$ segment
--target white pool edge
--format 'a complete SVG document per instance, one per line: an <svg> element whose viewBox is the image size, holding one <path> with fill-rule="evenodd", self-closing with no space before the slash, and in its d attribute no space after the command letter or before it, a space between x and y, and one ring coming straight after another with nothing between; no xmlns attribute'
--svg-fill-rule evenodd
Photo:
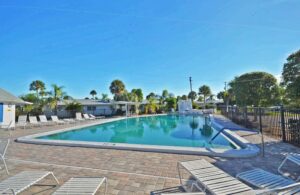
<svg viewBox="0 0 300 195"><path fill-rule="evenodd" d="M198 148L190 147L172 146L150 145L134 144L116 143L100 142L80 141L58 140L49 140L37 139L37 137L45 136L49 135L82 128L111 122L126 119L126 117L120 117L122 118L117 118L94 120L96 121L94 123L84 124L47 132L24 136L16 139L17 142L32 144L37 144L59 146L79 147L96 148L109 149L128 150L137 151L152 152L169 153L182 154L201 155L218 157L233 158L246 158L253 157L258 155L260 151L256 145L252 144L246 140L235 133L229 130L224 130L223 134L241 148L237 149L231 149L209 148ZM137 117L146 117L144 116L134 116Z"/></svg>

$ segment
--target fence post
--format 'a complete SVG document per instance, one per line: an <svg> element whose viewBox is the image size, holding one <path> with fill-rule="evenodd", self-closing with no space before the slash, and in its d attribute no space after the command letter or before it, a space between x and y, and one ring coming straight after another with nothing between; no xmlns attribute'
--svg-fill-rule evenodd
<svg viewBox="0 0 300 195"><path fill-rule="evenodd" d="M282 137L283 142L286 142L286 137L285 124L284 109L284 107L282 106L280 106L281 119L281 123Z"/></svg>
<svg viewBox="0 0 300 195"><path fill-rule="evenodd" d="M247 120L248 122L247 117L247 106L245 106L244 111L244 121L245 127L248 127Z"/></svg>
<svg viewBox="0 0 300 195"><path fill-rule="evenodd" d="M264 141L263 131L262 122L262 112L261 107L257 108L259 109L259 126L261 135L262 147L262 152L263 158L265 156L265 152Z"/></svg>

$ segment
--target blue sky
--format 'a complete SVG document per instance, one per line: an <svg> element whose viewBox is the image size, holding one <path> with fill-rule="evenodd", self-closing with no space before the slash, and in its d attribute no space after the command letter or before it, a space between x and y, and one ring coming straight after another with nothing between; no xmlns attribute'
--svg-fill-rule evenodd
<svg viewBox="0 0 300 195"><path fill-rule="evenodd" d="M100 93L109 93L109 84L114 79L120 79L124 81L128 90L135 88L142 88L145 95L152 91L159 94L165 88L177 95L181 95L189 91L188 77L193 76L193 85L195 90L201 85L206 84L210 86L215 94L224 88L224 81L229 81L236 76L249 71L266 71L276 75L280 74L286 57L289 53L300 49L300 0L253 0L249 1L233 0L147 0L79 1L75 0L43 1L9 1L0 0L0 65L1 69L0 86L19 96L27 92L29 84L32 80L41 79L49 85L53 83L65 86L65 90L72 96L79 98L87 97L90 90L94 89Z"/></svg>

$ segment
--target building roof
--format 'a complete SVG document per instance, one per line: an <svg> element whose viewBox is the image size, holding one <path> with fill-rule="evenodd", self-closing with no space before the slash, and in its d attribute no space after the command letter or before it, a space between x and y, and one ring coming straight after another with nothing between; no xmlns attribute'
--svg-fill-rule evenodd
<svg viewBox="0 0 300 195"><path fill-rule="evenodd" d="M0 89L0 102L3 103L8 103L20 105L31 104L27 102L26 102L19 98L15 96L1 88Z"/></svg>

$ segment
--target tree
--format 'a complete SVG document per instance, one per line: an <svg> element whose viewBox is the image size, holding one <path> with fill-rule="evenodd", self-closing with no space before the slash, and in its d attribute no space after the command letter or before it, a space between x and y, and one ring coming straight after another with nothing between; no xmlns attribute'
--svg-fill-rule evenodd
<svg viewBox="0 0 300 195"><path fill-rule="evenodd" d="M192 100L193 102L197 97L197 93L195 91L191 91L188 95L188 98Z"/></svg>
<svg viewBox="0 0 300 195"><path fill-rule="evenodd" d="M286 86L286 93L287 97L292 101L290 102L294 102L295 106L300 106L300 50L296 51L298 52L293 53L288 56L287 61L284 65L282 75L282 84L285 88Z"/></svg>
<svg viewBox="0 0 300 195"><path fill-rule="evenodd" d="M57 106L59 101L63 100L65 96L67 96L66 92L63 91L64 86L59 86L55 84L50 85L52 86L52 92L51 90L49 99L50 107L54 109L55 113L57 114Z"/></svg>
<svg viewBox="0 0 300 195"><path fill-rule="evenodd" d="M18 110L19 114L21 113L26 114L30 112L37 113L41 112L41 108L42 109L40 104L36 103L35 104L25 105L23 106L23 110ZM35 93L30 93L25 95L20 96L21 99L28 102L38 102L39 100Z"/></svg>
<svg viewBox="0 0 300 195"><path fill-rule="evenodd" d="M181 99L183 100L187 100L188 98L186 95L182 95Z"/></svg>
<svg viewBox="0 0 300 195"><path fill-rule="evenodd" d="M138 99L138 102L142 102L143 100L143 94L142 89L138 88L140 89L132 89L131 93L136 95Z"/></svg>
<svg viewBox="0 0 300 195"><path fill-rule="evenodd" d="M46 87L45 89L45 85L44 82L43 82L39 80L35 80L37 81L33 81L30 85L29 90L31 91L35 91L36 93L37 98L39 99L39 97L40 93L45 91Z"/></svg>
<svg viewBox="0 0 300 195"><path fill-rule="evenodd" d="M231 89L226 90L228 91L222 91L217 94L217 98L219 99L223 99L223 100L226 105L227 111L228 113L228 108L230 101L232 104L232 102L234 98L233 90Z"/></svg>
<svg viewBox="0 0 300 195"><path fill-rule="evenodd" d="M204 109L206 106L206 98L211 95L211 91L210 87L206 85L202 85L199 89L199 95L202 95L204 100Z"/></svg>
<svg viewBox="0 0 300 195"><path fill-rule="evenodd" d="M90 90L90 94L93 98L94 100L95 98L95 97L97 94L96 90L92 90L91 92Z"/></svg>
<svg viewBox="0 0 300 195"><path fill-rule="evenodd" d="M104 101L105 102L110 100L108 96L108 94L101 93L103 94L101 94L102 98L101 96L101 101Z"/></svg>
<svg viewBox="0 0 300 195"><path fill-rule="evenodd" d="M146 114L150 113L153 114L151 113L156 113L157 108L158 110L158 105L156 103L156 99L153 97L149 97L148 102L145 107L145 112Z"/></svg>
<svg viewBox="0 0 300 195"><path fill-rule="evenodd" d="M151 98L156 98L156 97L155 93L152 92L150 93L146 96L147 101L148 100Z"/></svg>
<svg viewBox="0 0 300 195"><path fill-rule="evenodd" d="M166 107L168 111L171 111L172 109L176 110L177 104L177 99L173 97L169 97L165 99L166 103Z"/></svg>
<svg viewBox="0 0 300 195"><path fill-rule="evenodd" d="M251 73L246 73L236 78L232 81L229 84L235 96L237 105L244 106L268 106L273 105L280 102L279 89L276 78L272 75L268 73L264 72L249 72Z"/></svg>
<svg viewBox="0 0 300 195"><path fill-rule="evenodd" d="M65 106L67 107L64 109L68 111L74 116L76 112L81 112L83 108L83 106L79 103L74 101L69 103Z"/></svg>
<svg viewBox="0 0 300 195"><path fill-rule="evenodd" d="M111 93L115 95L116 96L123 94L126 90L125 91L125 86L123 82L120 80L116 80L112 81L112 82L110 86L110 89Z"/></svg>
<svg viewBox="0 0 300 195"><path fill-rule="evenodd" d="M164 89L162 93L162 98L165 99L168 97L169 97L169 93L168 90Z"/></svg>

